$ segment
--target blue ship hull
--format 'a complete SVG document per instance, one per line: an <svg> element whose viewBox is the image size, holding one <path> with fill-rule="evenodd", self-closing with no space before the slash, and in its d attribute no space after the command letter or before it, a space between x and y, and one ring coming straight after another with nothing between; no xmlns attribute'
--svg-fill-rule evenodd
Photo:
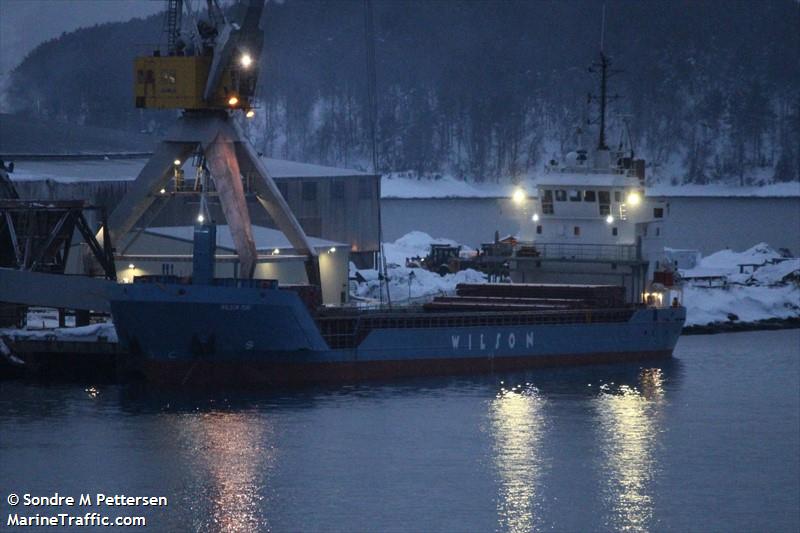
<svg viewBox="0 0 800 533"><path fill-rule="evenodd" d="M294 384L464 373L480 373L559 364L587 364L670 357L685 320L684 307L655 309L636 308L526 314L510 311L499 313L413 313L398 311L357 315L355 329L344 335L325 335L296 292L274 289L253 289L187 285L135 284L125 286L110 304L121 343L138 358L143 373L154 382L186 384L245 383Z"/></svg>

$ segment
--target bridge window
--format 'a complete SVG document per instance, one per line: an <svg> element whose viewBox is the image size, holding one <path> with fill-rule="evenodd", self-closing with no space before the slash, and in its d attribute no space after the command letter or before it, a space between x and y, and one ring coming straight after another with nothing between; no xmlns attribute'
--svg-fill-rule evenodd
<svg viewBox="0 0 800 533"><path fill-rule="evenodd" d="M610 191L598 191L599 209L599 215L604 216L610 214Z"/></svg>
<svg viewBox="0 0 800 533"><path fill-rule="evenodd" d="M562 202L566 201L567 197L566 191L564 190L555 190L555 197L556 201L561 202Z"/></svg>
<svg viewBox="0 0 800 533"><path fill-rule="evenodd" d="M596 191L592 190L588 190L584 191L584 201L587 202L595 202L596 200Z"/></svg>
<svg viewBox="0 0 800 533"><path fill-rule="evenodd" d="M542 210L543 214L554 214L553 205L553 192L554 191L550 190L543 191L542 206Z"/></svg>
<svg viewBox="0 0 800 533"><path fill-rule="evenodd" d="M572 202L577 202L581 201L581 191L579 190L569 190L569 200Z"/></svg>
<svg viewBox="0 0 800 533"><path fill-rule="evenodd" d="M654 218L663 218L663 208L654 208L653 213Z"/></svg>
<svg viewBox="0 0 800 533"><path fill-rule="evenodd" d="M622 192L620 191L614 191L614 201L618 203L620 203L622 200Z"/></svg>

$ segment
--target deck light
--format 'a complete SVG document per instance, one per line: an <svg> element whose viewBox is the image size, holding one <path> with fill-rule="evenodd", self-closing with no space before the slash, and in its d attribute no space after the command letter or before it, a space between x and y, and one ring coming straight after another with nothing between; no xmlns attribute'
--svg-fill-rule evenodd
<svg viewBox="0 0 800 533"><path fill-rule="evenodd" d="M534 213L532 217L532 221L534 222L538 222L540 217L539 217L538 213Z"/></svg>
<svg viewBox="0 0 800 533"><path fill-rule="evenodd" d="M135 269L135 265L132 263L128 265L128 268L131 269Z"/></svg>
<svg viewBox="0 0 800 533"><path fill-rule="evenodd" d="M241 65L245 68L249 68L253 62L252 57L248 54L246 53L241 56L240 61Z"/></svg>
<svg viewBox="0 0 800 533"><path fill-rule="evenodd" d="M246 112L245 116L249 119L254 117L255 115L255 111L251 109L250 109Z"/></svg>
<svg viewBox="0 0 800 533"><path fill-rule="evenodd" d="M606 221L608 224L612 224L614 221L614 217L610 214L606 217Z"/></svg>
<svg viewBox="0 0 800 533"><path fill-rule="evenodd" d="M203 223L204 221L205 220L203 215L201 214L199 214L197 218L197 220L199 223Z"/></svg>
<svg viewBox="0 0 800 533"><path fill-rule="evenodd" d="M521 188L516 188L513 193L512 198L513 202L517 204L521 204L525 201L526 197L525 191Z"/></svg>
<svg viewBox="0 0 800 533"><path fill-rule="evenodd" d="M641 201L641 197L639 193L635 191L632 191L627 197L627 203L632 206L637 206Z"/></svg>
<svg viewBox="0 0 800 533"><path fill-rule="evenodd" d="M277 248L275 248L272 253L274 254L272 255L278 255L280 254L280 250Z"/></svg>
<svg viewBox="0 0 800 533"><path fill-rule="evenodd" d="M165 194L166 191L165 188L161 188L160 190L160 194Z"/></svg>
<svg viewBox="0 0 800 533"><path fill-rule="evenodd" d="M181 165L181 161L179 159L175 159L174 161L174 165L176 166L180 166Z"/></svg>
<svg viewBox="0 0 800 533"><path fill-rule="evenodd" d="M238 97L234 96L231 96L228 100L228 105L232 107L237 105L239 102L239 101Z"/></svg>
<svg viewBox="0 0 800 533"><path fill-rule="evenodd" d="M329 249L329 253L334 253L336 252L336 248L334 247L332 247Z"/></svg>

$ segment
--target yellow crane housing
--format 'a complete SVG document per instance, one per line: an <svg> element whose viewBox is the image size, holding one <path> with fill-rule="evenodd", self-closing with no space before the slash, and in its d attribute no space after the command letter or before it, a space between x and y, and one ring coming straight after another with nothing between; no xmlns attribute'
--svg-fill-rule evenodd
<svg viewBox="0 0 800 533"><path fill-rule="evenodd" d="M253 90L249 77L242 78L236 68L230 67L224 70L219 86L210 101L203 101L203 94L208 77L212 60L212 56L150 56L136 58L134 64L134 86L135 104L136 108L177 109L239 109L248 107Z"/></svg>

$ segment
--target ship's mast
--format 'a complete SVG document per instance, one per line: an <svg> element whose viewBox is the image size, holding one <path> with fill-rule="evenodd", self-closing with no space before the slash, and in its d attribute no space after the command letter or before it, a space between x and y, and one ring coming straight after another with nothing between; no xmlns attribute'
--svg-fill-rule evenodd
<svg viewBox="0 0 800 533"><path fill-rule="evenodd" d="M607 76L609 60L601 50L600 57L600 61L599 66L601 70L600 108L600 117L598 150L607 150L608 148L605 141L605 124L607 100Z"/></svg>
<svg viewBox="0 0 800 533"><path fill-rule="evenodd" d="M603 4L600 42L600 58L598 62L594 62L588 70L593 73L600 72L600 93L599 98L589 95L588 101L599 100L600 111L598 120L599 124L599 136L597 150L609 150L606 143L605 132L607 106L609 101L618 98L618 95L609 97L607 89L608 78L616 71L610 70L611 60L605 55L604 48L605 24L605 4Z"/></svg>

